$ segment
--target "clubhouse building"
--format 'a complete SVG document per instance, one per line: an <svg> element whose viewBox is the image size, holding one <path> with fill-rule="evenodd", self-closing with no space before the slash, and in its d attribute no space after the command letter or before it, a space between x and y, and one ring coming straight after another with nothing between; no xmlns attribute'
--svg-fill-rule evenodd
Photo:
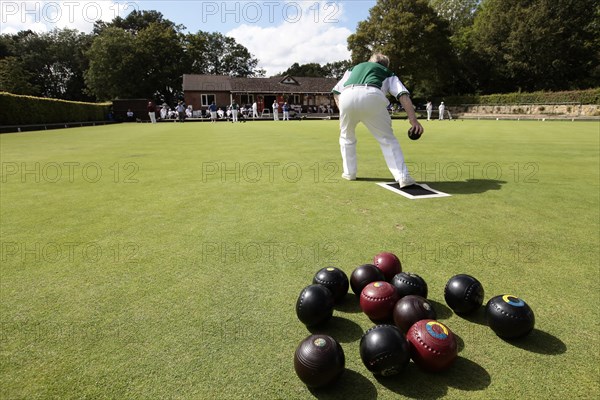
<svg viewBox="0 0 600 400"><path fill-rule="evenodd" d="M235 101L239 104L248 106L256 102L259 114L269 113L272 108L273 101L277 101L280 107L286 101L291 108L297 110L301 109L302 113L311 113L326 112L327 107L331 107L337 111L331 90L338 81L334 78L300 77L289 76L266 78L241 78L228 76L187 74L183 76L184 101L188 105L192 105L194 110L205 110L214 101L217 106L223 108Z"/></svg>

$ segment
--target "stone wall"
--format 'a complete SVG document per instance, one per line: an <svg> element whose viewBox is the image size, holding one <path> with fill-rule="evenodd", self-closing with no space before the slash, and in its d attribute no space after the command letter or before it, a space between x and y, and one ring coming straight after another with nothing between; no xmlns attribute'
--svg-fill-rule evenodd
<svg viewBox="0 0 600 400"><path fill-rule="evenodd" d="M477 116L520 116L543 117L547 116L568 118L585 117L600 117L600 105L561 104L548 105L534 104L520 104L515 105L470 105L448 106L449 109L452 114L466 117L470 115Z"/></svg>

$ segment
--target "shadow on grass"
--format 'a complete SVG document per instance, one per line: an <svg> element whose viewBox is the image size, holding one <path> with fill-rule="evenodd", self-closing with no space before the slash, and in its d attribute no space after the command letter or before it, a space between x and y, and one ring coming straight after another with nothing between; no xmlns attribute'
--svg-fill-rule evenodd
<svg viewBox="0 0 600 400"><path fill-rule="evenodd" d="M359 298L355 294L351 293L347 293L342 302L335 305L335 310L346 313L358 313L362 312L360 307Z"/></svg>
<svg viewBox="0 0 600 400"><path fill-rule="evenodd" d="M338 399L342 400L349 399L364 399L366 400L377 399L377 391L373 383L364 376L350 369L346 369L338 381L333 384L333 385L318 389L309 389L314 397L320 399Z"/></svg>
<svg viewBox="0 0 600 400"><path fill-rule="evenodd" d="M508 183L505 181L490 179L468 179L465 181L443 181L429 182L421 181L416 177L417 182L426 184L432 188L439 191L450 194L470 194L483 193L492 190L500 190L503 184ZM392 182L395 180L391 177L387 178L357 177L356 181L363 182Z"/></svg>
<svg viewBox="0 0 600 400"><path fill-rule="evenodd" d="M482 306L475 311L469 314L457 314L457 316L467 321L480 325L487 325L485 314L485 308L486 307Z"/></svg>
<svg viewBox="0 0 600 400"><path fill-rule="evenodd" d="M439 320L447 319L449 318L453 315L453 311L448 307L444 304L433 300L431 299L427 299L432 305L436 313L438 321Z"/></svg>
<svg viewBox="0 0 600 400"><path fill-rule="evenodd" d="M478 364L468 359L459 356L452 367L443 374L443 379L445 379L448 386L467 391L477 391L486 389L491 383L491 377L487 371Z"/></svg>
<svg viewBox="0 0 600 400"><path fill-rule="evenodd" d="M381 178L361 177L357 177L356 181L371 182L393 182L394 180L394 178L393 177Z"/></svg>
<svg viewBox="0 0 600 400"><path fill-rule="evenodd" d="M505 342L516 347L535 353L546 355L557 355L565 353L567 349L566 344L556 337L546 332L534 328L531 333L524 337L510 340L504 339Z"/></svg>
<svg viewBox="0 0 600 400"><path fill-rule="evenodd" d="M455 337L457 345L457 350L459 354L465 347L464 341L460 335L453 331L453 333Z"/></svg>
<svg viewBox="0 0 600 400"><path fill-rule="evenodd" d="M323 334L330 335L341 343L347 343L355 341L361 338L363 334L362 328L356 323L345 318L336 316L334 315L327 323L314 327L309 328L309 331L313 334Z"/></svg>
<svg viewBox="0 0 600 400"><path fill-rule="evenodd" d="M443 397L447 394L448 387L452 387L466 391L476 391L483 390L491 384L491 378L489 374L483 367L472 361L459 356L449 370L439 373L427 373L420 370L415 364L411 362L406 369L398 375L389 377L377 377L377 380L384 386L390 390L400 395L411 398L420 399L437 399Z"/></svg>
<svg viewBox="0 0 600 400"><path fill-rule="evenodd" d="M505 181L486 179L469 179L465 181L426 182L424 182L432 188L449 194L470 194L483 193L492 190L500 190L502 185L508 182Z"/></svg>

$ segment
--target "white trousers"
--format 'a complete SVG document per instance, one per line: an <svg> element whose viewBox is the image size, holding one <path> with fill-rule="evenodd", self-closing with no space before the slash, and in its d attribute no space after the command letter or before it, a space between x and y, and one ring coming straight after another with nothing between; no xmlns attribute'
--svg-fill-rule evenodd
<svg viewBox="0 0 600 400"><path fill-rule="evenodd" d="M339 95L340 121L340 145L343 164L343 171L344 175L352 178L356 177L357 169L356 141L355 129L359 122L363 123L379 143L387 165L395 180L400 183L409 177L408 172L400 145L393 133L390 116L386 108L389 102L381 90L375 87L359 86L347 88Z"/></svg>
<svg viewBox="0 0 600 400"><path fill-rule="evenodd" d="M156 123L156 119L155 112L150 112L148 113L151 121L151 123Z"/></svg>

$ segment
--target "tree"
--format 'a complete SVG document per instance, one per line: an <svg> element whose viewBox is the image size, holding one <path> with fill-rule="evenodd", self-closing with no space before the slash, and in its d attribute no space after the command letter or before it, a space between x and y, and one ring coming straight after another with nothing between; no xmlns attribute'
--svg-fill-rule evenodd
<svg viewBox="0 0 600 400"><path fill-rule="evenodd" d="M430 5L440 17L447 21L449 28L453 35L457 34L462 30L471 26L474 21L476 11L481 0L429 0Z"/></svg>
<svg viewBox="0 0 600 400"><path fill-rule="evenodd" d="M30 31L23 31L13 35L2 35L0 42L0 56L3 60L2 65L3 87L8 88L13 92L48 97L72 100L91 100L84 92L84 82L83 75L87 67L87 60L84 53L91 40L91 36L68 29L56 29L50 32L40 34Z"/></svg>
<svg viewBox="0 0 600 400"><path fill-rule="evenodd" d="M139 64L139 69L136 78L139 92L142 97L155 98L165 101L171 101L180 95L182 84L182 77L185 72L184 53L182 46L182 36L172 27L163 24L151 23L148 27L140 31L135 38L134 42L136 49L136 58Z"/></svg>
<svg viewBox="0 0 600 400"><path fill-rule="evenodd" d="M111 22L107 23L100 20L94 23L94 34L99 35L102 31L108 27L113 27L120 28L134 35L147 28L152 24L156 24L164 26L166 28L170 28L180 33L186 28L182 25L177 25L171 21L164 18L163 14L154 10L143 11L134 10L124 18L119 16L115 17Z"/></svg>
<svg viewBox="0 0 600 400"><path fill-rule="evenodd" d="M0 91L4 91L16 94L27 95L36 95L40 92L39 88L32 84L33 76L30 72L26 70L23 64L19 58L10 56L0 59Z"/></svg>
<svg viewBox="0 0 600 400"><path fill-rule="evenodd" d="M159 11L139 11L135 10L125 17L117 17L108 23L101 21L94 23L94 41L88 53L90 60L90 68L86 74L86 81L90 91L99 99L128 98L134 97L147 98L163 101L171 101L181 95L182 76L186 69L182 30L186 28L167 19Z"/></svg>
<svg viewBox="0 0 600 400"><path fill-rule="evenodd" d="M325 77L332 78L341 79L346 71L350 68L352 64L350 60L343 60L325 64L323 68L325 72Z"/></svg>
<svg viewBox="0 0 600 400"><path fill-rule="evenodd" d="M322 66L317 63L309 63L301 65L297 63L292 64L286 71L277 74L277 76L284 76L286 75L302 77L323 77L340 79L351 66L350 60L345 60L343 61L339 61L328 63Z"/></svg>
<svg viewBox="0 0 600 400"><path fill-rule="evenodd" d="M171 101L180 91L184 68L183 59L184 55L181 43L181 37L171 25L152 22L142 30L134 32L112 26L106 26L94 40L87 54L90 64L85 79L90 92L94 94L98 100L108 100L116 98L152 98Z"/></svg>
<svg viewBox="0 0 600 400"><path fill-rule="evenodd" d="M494 92L574 89L600 85L599 67L600 55L598 36L598 26L599 6L595 0L485 0L482 5L469 36L469 43L472 49L471 66L481 80L480 86L488 93Z"/></svg>
<svg viewBox="0 0 600 400"><path fill-rule="evenodd" d="M198 31L198 33L185 35L183 47L186 55L186 64L188 73L204 74L227 75L238 77L250 77L260 75L262 71L255 69L259 61L242 45L237 43L234 38L228 37L218 32L212 33Z"/></svg>
<svg viewBox="0 0 600 400"><path fill-rule="evenodd" d="M47 84L44 91L45 97L59 98L69 100L75 100L86 101L93 100L85 92L84 74L88 67L88 60L84 53L92 42L92 36L69 29L57 30L51 32L48 36L48 46L46 50L47 59L45 81Z"/></svg>
<svg viewBox="0 0 600 400"><path fill-rule="evenodd" d="M468 40L481 0L429 0L429 4L433 8L440 18L447 22L451 34L450 40L454 56L458 63L456 74L455 84L452 91L456 94L476 92L479 88L476 83L479 81L478 71L472 69L479 66L471 61L477 58L474 54Z"/></svg>
<svg viewBox="0 0 600 400"><path fill-rule="evenodd" d="M428 0L378 0L375 6L371 8L369 18L359 23L357 31L348 38L348 47L351 51L353 64L366 61L374 51L382 52L390 57L390 67L416 96L440 95L451 91L456 79L456 62L449 39L450 33L447 22L440 18L428 4Z"/></svg>
<svg viewBox="0 0 600 400"><path fill-rule="evenodd" d="M134 35L120 28L112 27L107 27L95 38L87 54L91 63L85 75L86 85L98 100L110 100L116 98L146 97L140 92L137 80L143 67L136 58L137 54Z"/></svg>
<svg viewBox="0 0 600 400"><path fill-rule="evenodd" d="M309 63L301 65L294 63L285 71L276 75L281 76L285 76L287 75L301 77L322 77L326 76L327 72L320 64L316 63Z"/></svg>
<svg viewBox="0 0 600 400"><path fill-rule="evenodd" d="M16 35L6 35L0 35L0 91L4 91L16 94L29 95L35 95L39 93L39 88L32 84L33 78L32 74L26 68L26 67L18 55Z"/></svg>
<svg viewBox="0 0 600 400"><path fill-rule="evenodd" d="M212 74L245 77L261 73L255 68L259 61L253 57L245 47L237 43L234 39L218 33L209 33L201 31L194 34L182 34L183 26L177 25L163 17L161 13L154 11L134 11L125 18L116 17L111 23L100 22L95 25L96 36L88 53L90 67L86 74L86 82L91 92L99 99L107 99L133 97L150 98L169 102L181 95L182 77L184 73Z"/></svg>

